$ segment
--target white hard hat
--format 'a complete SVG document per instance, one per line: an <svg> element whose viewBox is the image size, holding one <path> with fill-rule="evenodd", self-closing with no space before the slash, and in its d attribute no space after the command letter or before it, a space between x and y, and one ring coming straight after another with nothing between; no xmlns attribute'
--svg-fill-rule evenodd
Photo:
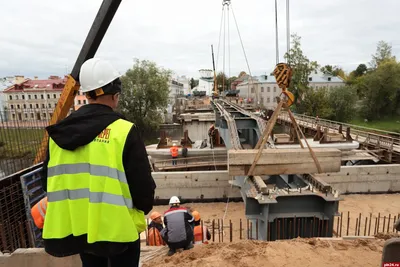
<svg viewBox="0 0 400 267"><path fill-rule="evenodd" d="M91 58L83 63L80 70L79 78L81 87L81 91L84 93L100 88L110 83L121 76L121 75L108 61L97 58Z"/></svg>
<svg viewBox="0 0 400 267"><path fill-rule="evenodd" d="M177 196L173 196L170 198L169 205L177 204L180 204L180 201L178 197Z"/></svg>

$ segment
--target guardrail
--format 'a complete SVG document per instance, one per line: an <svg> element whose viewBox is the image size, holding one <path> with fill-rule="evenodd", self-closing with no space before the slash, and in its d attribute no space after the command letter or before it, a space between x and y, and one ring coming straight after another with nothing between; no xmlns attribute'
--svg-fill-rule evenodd
<svg viewBox="0 0 400 267"><path fill-rule="evenodd" d="M386 131L350 124L334 121L323 119L318 119L318 120L314 117L299 114L295 114L295 117L300 125L307 126L304 124L312 124L308 126L315 129L319 125L328 128L328 130L334 130L336 133L339 129L340 125L343 127L350 127L350 133L353 139L362 143L366 143L374 146L378 148L383 148L391 152L400 152L400 134L394 132ZM279 115L279 119L287 121L290 121L289 115L285 112Z"/></svg>

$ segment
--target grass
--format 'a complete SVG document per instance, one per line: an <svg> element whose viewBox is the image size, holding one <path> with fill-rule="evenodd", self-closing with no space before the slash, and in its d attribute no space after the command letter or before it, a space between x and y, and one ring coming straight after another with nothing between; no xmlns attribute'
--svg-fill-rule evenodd
<svg viewBox="0 0 400 267"><path fill-rule="evenodd" d="M360 126L378 129L383 130L400 133L400 115L399 117L395 117L377 120L370 121L366 122L362 119L355 119L350 122L352 124L358 125Z"/></svg>
<svg viewBox="0 0 400 267"><path fill-rule="evenodd" d="M22 128L12 129L6 129L0 128L0 159L4 159L19 158L24 157L30 155L34 156L38 150L40 146L44 133L44 129L26 129Z"/></svg>

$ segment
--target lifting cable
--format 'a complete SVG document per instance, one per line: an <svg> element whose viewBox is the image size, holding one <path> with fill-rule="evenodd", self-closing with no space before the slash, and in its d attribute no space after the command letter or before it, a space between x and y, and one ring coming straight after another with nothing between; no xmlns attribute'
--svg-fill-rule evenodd
<svg viewBox="0 0 400 267"><path fill-rule="evenodd" d="M277 4L277 0L275 0L275 25L276 37L275 35L276 41L276 64L280 63L279 62L279 42L278 25L278 19Z"/></svg>

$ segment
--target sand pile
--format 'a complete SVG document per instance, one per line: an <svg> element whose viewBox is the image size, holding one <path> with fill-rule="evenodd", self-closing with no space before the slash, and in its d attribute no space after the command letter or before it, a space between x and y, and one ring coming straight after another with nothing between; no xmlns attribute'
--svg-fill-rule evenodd
<svg viewBox="0 0 400 267"><path fill-rule="evenodd" d="M213 243L208 245L197 246L192 250L180 252L170 257L164 255L160 255L150 261L143 264L143 267L166 267L170 266L189 267L232 267L275 266L300 266L305 267L310 266L316 266L320 267L327 266L331 267L364 266L379 266L381 258L382 249L384 242L383 240L330 240L308 239L295 239L288 241L265 242L249 240L222 244Z"/></svg>

